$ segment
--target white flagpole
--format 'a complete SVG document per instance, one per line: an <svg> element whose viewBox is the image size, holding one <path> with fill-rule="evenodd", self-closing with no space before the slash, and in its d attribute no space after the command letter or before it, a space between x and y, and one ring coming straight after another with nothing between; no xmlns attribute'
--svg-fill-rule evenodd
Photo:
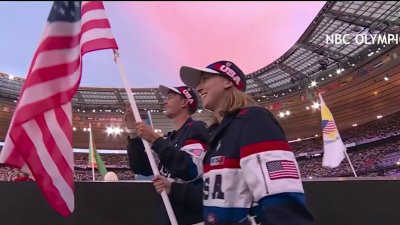
<svg viewBox="0 0 400 225"><path fill-rule="evenodd" d="M353 166L351 162L347 153L347 149L345 149L344 152L347 159L349 163L353 173L356 178L357 176L357 175Z"/></svg>
<svg viewBox="0 0 400 225"><path fill-rule="evenodd" d="M90 138L90 145L89 143L90 150L89 148L90 153L89 156L91 157L92 167L92 178L94 182L95 180L95 175L94 162L93 158L94 160L94 155L93 146L94 148L93 144L92 135L91 123L89 123L89 127L90 131L89 130L90 134L89 132Z"/></svg>
<svg viewBox="0 0 400 225"><path fill-rule="evenodd" d="M114 59L118 67L120 75L124 85L136 122L142 122L134 97L129 85L124 66L120 57L119 52L118 50L113 50L114 54ZM165 190L161 193L161 194L164 204L170 220L171 224L172 225L178 225L177 221L170 202L167 194ZM154 175L160 175L158 168L148 142L142 139L145 149L148 158Z"/></svg>

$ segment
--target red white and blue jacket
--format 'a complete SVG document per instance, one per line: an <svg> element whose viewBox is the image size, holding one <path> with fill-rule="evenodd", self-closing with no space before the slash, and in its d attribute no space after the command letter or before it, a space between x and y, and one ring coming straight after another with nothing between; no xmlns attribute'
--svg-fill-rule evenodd
<svg viewBox="0 0 400 225"><path fill-rule="evenodd" d="M151 147L158 159L158 165L161 175L167 177L171 180L174 180L173 187L169 196L173 210L180 225L185 225L194 224L202 221L201 202L201 190L202 186L201 177L203 173L203 166L202 162L205 154L206 145L209 137L206 124L201 121L196 121L191 118L189 118L180 129L172 131L165 136L156 140ZM130 139L128 136L128 144L127 149L130 167L135 174L140 174L146 176L153 175L149 161L145 152L142 140L138 138ZM158 214L159 224L166 225L170 224L163 205L160 201ZM185 186L184 182L194 181ZM192 186L193 186L194 194L191 194ZM190 186L190 191L184 188Z"/></svg>
<svg viewBox="0 0 400 225"><path fill-rule="evenodd" d="M256 218L264 225L306 225L313 224L313 217L308 210L305 204L305 197L298 165L290 146L287 141L283 130L272 114L263 107L247 107L233 115L225 116L223 120L209 141L208 150L204 159L204 185L203 190L204 220L206 224L219 225L250 224L248 217L253 203L257 203L258 207Z"/></svg>
<svg viewBox="0 0 400 225"><path fill-rule="evenodd" d="M159 165L160 174L168 178L186 181L194 180L202 175L203 171L202 161L205 153L206 144L208 139L207 125L201 121L196 121L191 118L189 118L180 129L169 132L163 137L161 137L155 141L151 147L156 154L156 160L158 161ZM140 138L128 139L127 151L128 153L130 166L134 173L146 176L153 175L147 156L144 150L143 142Z"/></svg>

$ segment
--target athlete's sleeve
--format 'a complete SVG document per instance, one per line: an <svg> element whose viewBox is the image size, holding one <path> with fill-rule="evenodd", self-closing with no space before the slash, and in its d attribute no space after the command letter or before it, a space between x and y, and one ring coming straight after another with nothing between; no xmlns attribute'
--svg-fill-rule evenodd
<svg viewBox="0 0 400 225"><path fill-rule="evenodd" d="M202 165L202 160L204 157L208 135L206 125L203 123L196 123L194 122L191 127L189 132L188 139L184 144L181 149L177 149L173 146L166 140L162 138L159 138L153 143L152 148L158 155L162 165L166 167L170 173L174 176L184 180L193 180L197 178L202 175L203 168Z"/></svg>
<svg viewBox="0 0 400 225"><path fill-rule="evenodd" d="M147 176L153 175L153 173L147 156L145 150L142 140L139 138L135 138L131 139L128 135L127 140L128 138L127 151L129 160L129 164L132 171L136 174Z"/></svg>
<svg viewBox="0 0 400 225"><path fill-rule="evenodd" d="M255 202L257 202L260 208L260 220L263 225L271 224L278 225L308 225L313 224L313 217L306 207L304 192L300 176L299 168L290 146L286 139L284 132L278 123L270 112L262 108L250 112L244 119L245 120L242 130L242 135L240 139L240 164L244 178L248 186L251 191Z"/></svg>

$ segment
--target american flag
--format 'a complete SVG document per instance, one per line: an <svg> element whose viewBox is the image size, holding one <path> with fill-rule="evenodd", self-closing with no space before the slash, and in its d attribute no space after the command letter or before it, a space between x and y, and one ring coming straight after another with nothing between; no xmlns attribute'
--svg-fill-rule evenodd
<svg viewBox="0 0 400 225"><path fill-rule="evenodd" d="M109 22L106 16L102 2L82 2L64 1L53 3L41 41L35 53L26 79L22 89L0 157L0 162L16 167L33 175L47 201L57 211L64 216L68 216L74 211L74 173L72 139L72 111L71 100L78 89L81 77L82 63L82 55L88 52L103 49L118 49L117 44L112 34Z"/></svg>
<svg viewBox="0 0 400 225"><path fill-rule="evenodd" d="M324 120L322 121L323 133L327 134L331 134L331 133L336 131L337 129L337 128L334 121L330 120Z"/></svg>
<svg viewBox="0 0 400 225"><path fill-rule="evenodd" d="M324 153L322 163L324 167L334 168L340 165L341 161L345 158L345 154L346 148L341 140L339 132L337 128L332 114L327 106L324 101L321 94L319 94L320 101L321 107L321 111L322 129L323 133Z"/></svg>
<svg viewBox="0 0 400 225"><path fill-rule="evenodd" d="M289 160L277 160L275 161L270 161L266 163L266 165L270 179L271 180L273 180L287 178L299 179L299 175L298 171L294 162Z"/></svg>

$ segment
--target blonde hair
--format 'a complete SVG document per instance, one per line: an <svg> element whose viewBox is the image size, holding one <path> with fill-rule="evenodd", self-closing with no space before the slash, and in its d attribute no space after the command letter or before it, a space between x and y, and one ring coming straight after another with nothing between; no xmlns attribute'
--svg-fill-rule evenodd
<svg viewBox="0 0 400 225"><path fill-rule="evenodd" d="M223 117L230 114L236 113L240 110L245 107L253 106L257 106L258 105L253 98L244 92L240 91L236 88L234 87L230 87L232 88L227 89L225 95L226 93L227 98L222 104L219 111L220 115Z"/></svg>

